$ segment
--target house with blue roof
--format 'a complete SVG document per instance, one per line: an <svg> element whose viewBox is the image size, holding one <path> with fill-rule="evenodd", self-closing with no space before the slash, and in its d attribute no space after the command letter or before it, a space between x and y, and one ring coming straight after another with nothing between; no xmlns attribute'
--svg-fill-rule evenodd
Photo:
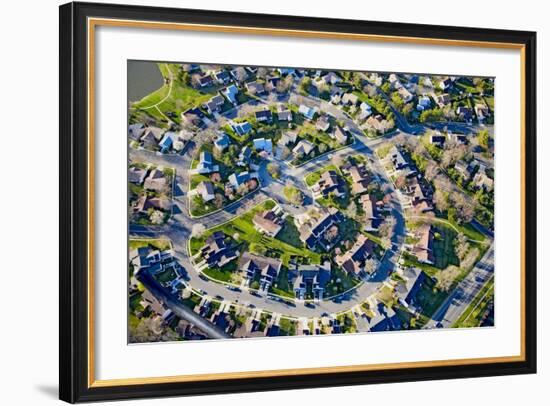
<svg viewBox="0 0 550 406"><path fill-rule="evenodd" d="M218 136L215 140L214 142L214 146L218 151L223 152L231 143L230 139L226 133L224 132L220 132Z"/></svg>
<svg viewBox="0 0 550 406"><path fill-rule="evenodd" d="M161 140L158 144L161 152L164 153L168 152L172 146L174 141L177 137L177 134L173 132L166 132Z"/></svg>
<svg viewBox="0 0 550 406"><path fill-rule="evenodd" d="M231 122L230 125L233 130L237 135L242 136L246 135L247 134L252 130L252 126L251 125L248 121L246 121L239 123Z"/></svg>
<svg viewBox="0 0 550 406"><path fill-rule="evenodd" d="M265 151L269 153L272 153L272 147L273 147L271 139L259 138L253 140L253 144L256 151Z"/></svg>
<svg viewBox="0 0 550 406"><path fill-rule="evenodd" d="M214 161L212 155L209 151L203 151L200 153L199 162L195 170L190 173L206 174L219 171L219 165L214 165Z"/></svg>
<svg viewBox="0 0 550 406"><path fill-rule="evenodd" d="M237 165L242 166L247 166L250 162L252 151L248 146L244 146L241 150L238 159L239 159Z"/></svg>
<svg viewBox="0 0 550 406"><path fill-rule="evenodd" d="M238 104L237 98L236 97L239 92L239 89L233 84L223 90L222 93L228 100L230 102L234 105Z"/></svg>
<svg viewBox="0 0 550 406"><path fill-rule="evenodd" d="M236 174L236 173L231 174L228 178L228 180L231 185L234 189L237 189L251 179L251 177L248 171L247 171Z"/></svg>

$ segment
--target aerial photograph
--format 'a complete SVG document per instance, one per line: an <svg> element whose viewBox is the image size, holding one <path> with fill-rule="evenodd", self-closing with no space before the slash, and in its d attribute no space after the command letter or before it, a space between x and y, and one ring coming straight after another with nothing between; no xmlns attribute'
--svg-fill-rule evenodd
<svg viewBox="0 0 550 406"><path fill-rule="evenodd" d="M494 77L464 77L451 72L416 73L331 70L314 68L250 66L129 60L127 64L128 78L128 292L128 344L215 339L374 333L393 331L463 328L494 327Z"/></svg>

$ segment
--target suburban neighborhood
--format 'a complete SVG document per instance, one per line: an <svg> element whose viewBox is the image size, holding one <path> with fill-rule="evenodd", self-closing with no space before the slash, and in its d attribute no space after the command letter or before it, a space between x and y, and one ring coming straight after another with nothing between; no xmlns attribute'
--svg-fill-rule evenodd
<svg viewBox="0 0 550 406"><path fill-rule="evenodd" d="M128 343L259 337L320 335L445 328L487 327L494 324L494 78L293 68L165 63L130 61L147 65L150 76L139 78L161 86L129 102L128 133Z"/></svg>

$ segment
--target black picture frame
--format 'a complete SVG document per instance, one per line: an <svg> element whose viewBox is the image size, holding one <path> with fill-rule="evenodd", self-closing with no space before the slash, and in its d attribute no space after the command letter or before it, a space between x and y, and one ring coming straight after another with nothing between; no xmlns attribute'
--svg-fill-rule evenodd
<svg viewBox="0 0 550 406"><path fill-rule="evenodd" d="M60 269L59 278L60 300L60 356L59 395L62 400L73 403L77 402L151 397L244 392L442 379L536 373L536 85L536 32L333 19L150 7L85 3L68 3L60 7L60 116ZM88 163L87 130L88 123L87 92L88 57L87 52L87 20L90 17L249 27L309 31L317 31L463 41L481 41L491 43L510 43L522 45L524 54L524 130L525 134L524 201L524 224L525 232L523 265L525 269L524 288L524 341L525 359L516 362L405 368L359 372L317 373L283 376L209 380L194 382L175 382L104 386L94 386L89 383L88 318L89 289L86 269L88 265L88 219L87 212L89 203L87 167Z"/></svg>

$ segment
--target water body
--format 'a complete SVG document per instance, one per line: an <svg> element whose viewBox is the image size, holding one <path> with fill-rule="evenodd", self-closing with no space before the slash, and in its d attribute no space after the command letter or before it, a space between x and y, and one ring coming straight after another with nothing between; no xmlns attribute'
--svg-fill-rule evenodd
<svg viewBox="0 0 550 406"><path fill-rule="evenodd" d="M162 87L164 80L156 62L144 61L137 61L129 60L127 63L127 98L128 102L133 102L141 100L145 96Z"/></svg>

